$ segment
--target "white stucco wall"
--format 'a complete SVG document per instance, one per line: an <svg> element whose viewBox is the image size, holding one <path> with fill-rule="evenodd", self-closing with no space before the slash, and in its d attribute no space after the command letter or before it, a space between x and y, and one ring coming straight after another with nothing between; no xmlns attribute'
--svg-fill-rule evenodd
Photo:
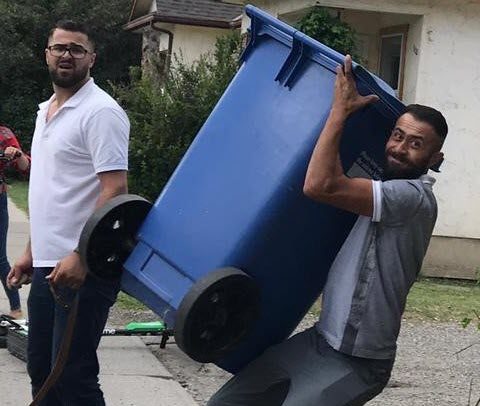
<svg viewBox="0 0 480 406"><path fill-rule="evenodd" d="M480 40L480 4L464 1L457 1L458 5L451 5L443 7L435 7L424 17L423 36L421 51L421 60L417 85L417 99L419 103L432 104L445 113L450 127L450 132L445 145L446 161L436 187L440 210L437 226L435 231L437 235L475 238L480 238L480 213L478 209L480 201L480 183L477 169L476 156L480 148L480 122L478 118L480 114L480 55L477 51Z"/></svg>
<svg viewBox="0 0 480 406"><path fill-rule="evenodd" d="M200 55L213 51L214 49L217 38L228 34L228 30L204 27L200 27L183 25L175 25L171 31L173 34L173 54L182 55L185 63L189 64L199 59Z"/></svg>
<svg viewBox="0 0 480 406"><path fill-rule="evenodd" d="M476 155L480 148L480 122L477 118L480 114L480 53L476 51L480 42L480 2L467 0L296 0L260 0L253 3L274 15L288 14L303 8L319 4L330 7L401 14L411 26L407 48L407 64L405 90L405 101L430 105L440 110L445 116L449 124L450 132L444 147L446 158L441 174L437 175L436 193L439 204L439 215L434 234L440 236L471 238L480 239L480 213L477 209L480 201L480 183L476 168ZM379 21L380 25L397 25L399 16L390 15Z"/></svg>

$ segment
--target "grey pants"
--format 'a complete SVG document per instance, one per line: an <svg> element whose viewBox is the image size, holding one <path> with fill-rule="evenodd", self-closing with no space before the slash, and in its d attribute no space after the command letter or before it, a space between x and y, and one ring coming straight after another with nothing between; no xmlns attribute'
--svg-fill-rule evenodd
<svg viewBox="0 0 480 406"><path fill-rule="evenodd" d="M388 382L393 364L393 360L377 360L354 357L343 354L330 347L322 336L313 327L267 350L230 380L210 399L207 406L355 406L362 405L380 393Z"/></svg>

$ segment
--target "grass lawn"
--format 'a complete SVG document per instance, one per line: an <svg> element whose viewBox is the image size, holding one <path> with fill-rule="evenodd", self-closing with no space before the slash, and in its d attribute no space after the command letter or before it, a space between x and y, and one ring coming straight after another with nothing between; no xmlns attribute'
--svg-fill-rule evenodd
<svg viewBox="0 0 480 406"><path fill-rule="evenodd" d="M449 280L431 279L420 279L413 286L407 300L406 312L404 316L408 319L415 319L437 321L460 321L467 317L474 319L476 318L474 310L480 313L480 284L472 282L466 282ZM19 208L27 212L28 206L27 194L28 188L28 182L16 181L10 181L9 196ZM145 308L142 304L124 293L120 293L118 300L119 307L128 310L144 310ZM320 308L318 301L312 308L313 312L318 313Z"/></svg>
<svg viewBox="0 0 480 406"><path fill-rule="evenodd" d="M18 207L26 213L28 213L28 181L10 180L8 182L9 185L8 190L8 195L15 204Z"/></svg>
<svg viewBox="0 0 480 406"><path fill-rule="evenodd" d="M118 307L125 310L142 311L147 310L147 308L140 302L131 296L123 292L120 292L118 296L117 301L116 303Z"/></svg>
<svg viewBox="0 0 480 406"><path fill-rule="evenodd" d="M459 323L465 318L477 319L474 311L480 314L480 284L475 282L444 279L436 279L420 278L413 286L407 299L407 303L404 318L411 320L425 320L441 322L454 321ZM318 314L320 310L320 303L318 300L312 307L311 312Z"/></svg>
<svg viewBox="0 0 480 406"><path fill-rule="evenodd" d="M480 284L474 282L456 281L441 279L422 279L414 284L408 297L407 302L405 317L425 320L442 321L460 321L467 317L476 319L475 311L480 314Z"/></svg>

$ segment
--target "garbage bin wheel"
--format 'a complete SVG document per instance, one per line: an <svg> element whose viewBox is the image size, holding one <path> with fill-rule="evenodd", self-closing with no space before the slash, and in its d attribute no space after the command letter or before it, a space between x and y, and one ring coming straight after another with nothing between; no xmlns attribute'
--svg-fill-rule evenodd
<svg viewBox="0 0 480 406"><path fill-rule="evenodd" d="M253 279L241 270L234 268L222 268L211 272L196 282L185 296L176 312L174 332L176 343L182 350L194 360L202 363L215 361L224 357L238 345L251 329L259 314L260 292Z"/></svg>
<svg viewBox="0 0 480 406"><path fill-rule="evenodd" d="M81 234L78 247L81 258L90 272L104 279L112 279L120 277L123 264L135 246L137 232L152 206L150 202L143 198L136 195L125 194L114 197L92 214L86 223Z"/></svg>

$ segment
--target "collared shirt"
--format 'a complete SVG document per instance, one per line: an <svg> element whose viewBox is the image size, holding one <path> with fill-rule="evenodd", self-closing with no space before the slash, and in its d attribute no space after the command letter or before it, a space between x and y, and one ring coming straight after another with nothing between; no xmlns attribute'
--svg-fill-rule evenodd
<svg viewBox="0 0 480 406"><path fill-rule="evenodd" d="M102 172L128 169L128 140L130 127L128 118L122 108L91 79L65 102L55 114L47 121L48 109L55 96L51 97L49 101L40 104L32 144L32 164L29 191L29 203L32 255L35 267L51 267L68 254L77 246L81 230L94 209L100 193L100 184L97 174Z"/></svg>
<svg viewBox="0 0 480 406"><path fill-rule="evenodd" d="M432 234L437 215L437 205L432 190L434 179L423 175L420 179L410 180L373 181L373 192L374 210L372 218L360 216L338 254L329 273L327 283L324 289L322 309L317 329L334 349L350 355L367 358L380 359L395 358L396 344L407 295L419 272Z"/></svg>

